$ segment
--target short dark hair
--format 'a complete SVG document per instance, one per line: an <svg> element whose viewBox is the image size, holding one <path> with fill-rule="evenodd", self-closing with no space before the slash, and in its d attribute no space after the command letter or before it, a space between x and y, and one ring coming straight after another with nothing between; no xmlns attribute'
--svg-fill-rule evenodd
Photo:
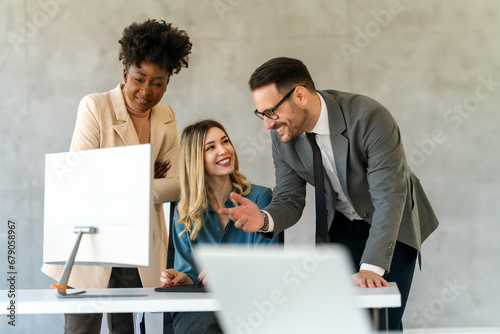
<svg viewBox="0 0 500 334"><path fill-rule="evenodd" d="M187 34L184 30L180 30L162 20L149 19L142 23L135 22L124 29L122 37L119 41L120 46L119 59L127 69L133 64L138 65L141 61L146 60L155 63L162 69L166 70L169 75L178 73L182 67L188 67L189 55L191 51L192 44Z"/></svg>
<svg viewBox="0 0 500 334"><path fill-rule="evenodd" d="M252 92L253 91L258 88L274 83L278 91L283 94L294 87L300 85L304 85L308 90L313 91L315 90L315 85L307 68L300 60L284 57L277 57L269 60L256 69L251 76L249 82L249 86Z"/></svg>

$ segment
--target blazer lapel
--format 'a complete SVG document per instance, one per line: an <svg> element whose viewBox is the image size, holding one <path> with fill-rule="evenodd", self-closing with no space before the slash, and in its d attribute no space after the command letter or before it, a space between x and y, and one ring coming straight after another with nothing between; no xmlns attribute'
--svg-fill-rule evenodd
<svg viewBox="0 0 500 334"><path fill-rule="evenodd" d="M166 131L167 127L165 126L169 121L169 119L165 113L158 112L158 107L153 107L151 113L151 124L150 143L162 143L166 135ZM153 149L155 160L159 155L160 149L160 145L153 145Z"/></svg>
<svg viewBox="0 0 500 334"><path fill-rule="evenodd" d="M327 105L330 134L330 138L337 172L341 186L341 187L348 198L348 192L346 178L349 141L347 135L347 129L343 113L339 105L331 95L323 91L319 91Z"/></svg>
<svg viewBox="0 0 500 334"><path fill-rule="evenodd" d="M116 122L113 126L114 129L123 141L125 145L139 145L140 143L135 128L131 119L128 114L122 94L122 86L120 83L116 88L112 90L110 94L112 103L116 118Z"/></svg>

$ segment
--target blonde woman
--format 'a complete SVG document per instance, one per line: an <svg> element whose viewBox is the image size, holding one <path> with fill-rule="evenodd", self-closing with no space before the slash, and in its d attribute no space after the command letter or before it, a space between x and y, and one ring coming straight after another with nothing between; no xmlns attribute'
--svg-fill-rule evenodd
<svg viewBox="0 0 500 334"><path fill-rule="evenodd" d="M217 244L228 243L270 245L278 242L277 238L270 240L265 240L257 233L248 233L235 227L233 221L229 220L228 215L218 215L218 209L226 207L234 207L236 203L229 198L229 194L233 191L253 201L262 208L270 204L272 195L271 189L249 183L240 171L236 152L224 127L218 122L211 120L203 120L185 128L181 136L180 169L181 197L174 214L174 221L172 234L175 248L175 261L174 268L165 270L162 274L161 280L164 287L188 284L203 280L194 261L192 249L195 245L204 243ZM177 313L173 315L174 321L174 333L202 333L206 331L208 326L216 321L212 312L194 312L192 313Z"/></svg>

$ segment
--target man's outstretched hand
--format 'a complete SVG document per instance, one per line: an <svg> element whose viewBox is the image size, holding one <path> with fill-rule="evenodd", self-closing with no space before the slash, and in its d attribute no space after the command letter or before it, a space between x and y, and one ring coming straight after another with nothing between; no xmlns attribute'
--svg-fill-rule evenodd
<svg viewBox="0 0 500 334"><path fill-rule="evenodd" d="M230 195L234 200L240 204L239 206L233 208L229 208L219 209L217 213L224 215L228 215L231 220L235 222L235 226L242 229L246 232L257 232L262 228L264 224L264 220L263 215L260 211L259 207L255 203L248 199L234 192L233 191Z"/></svg>

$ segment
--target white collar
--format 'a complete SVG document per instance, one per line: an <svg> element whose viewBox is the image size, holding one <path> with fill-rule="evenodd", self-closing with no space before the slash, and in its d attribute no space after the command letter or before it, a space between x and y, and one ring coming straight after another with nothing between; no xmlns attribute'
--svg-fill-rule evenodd
<svg viewBox="0 0 500 334"><path fill-rule="evenodd" d="M325 135L329 136L330 135L330 131L328 121L328 114L327 110L326 103L322 96L318 93L320 100L321 109L319 118L316 124L311 132L313 132L319 135Z"/></svg>

